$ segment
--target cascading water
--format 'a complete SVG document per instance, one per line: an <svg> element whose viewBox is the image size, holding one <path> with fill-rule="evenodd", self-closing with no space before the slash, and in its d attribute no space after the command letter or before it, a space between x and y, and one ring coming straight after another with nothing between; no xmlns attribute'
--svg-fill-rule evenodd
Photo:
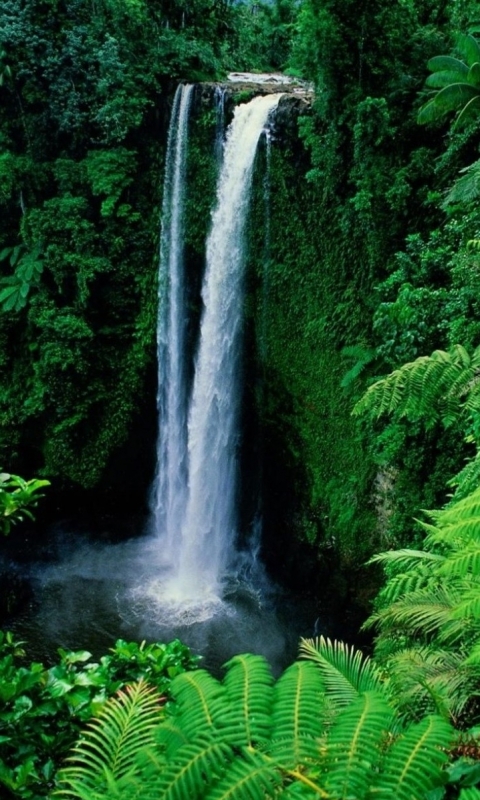
<svg viewBox="0 0 480 800"><path fill-rule="evenodd" d="M83 522L58 523L39 562L29 567L34 599L13 628L17 637L36 643L35 657L40 660L52 658L58 648L87 648L98 658L115 639L165 641L178 637L205 658L204 666L216 670L236 653L248 651L265 655L278 675L296 654L298 637L311 635L314 616L265 579L258 556L261 533L261 508L252 524L248 550L236 551L236 486L241 386L239 382L245 248L243 242L255 150L270 109L277 104L279 95L259 98L237 109L225 147L208 245L207 264L203 294L204 306L191 397L192 371L185 303L188 287L184 274L185 180L189 107L192 99L192 87L182 86L175 97L166 158L161 241L158 341L160 430L156 484L152 500L156 536L133 536L129 520L117 521L109 543L103 520L100 528L85 532ZM268 209L269 190L266 184L265 203ZM265 246L268 260L268 225Z"/></svg>
<svg viewBox="0 0 480 800"><path fill-rule="evenodd" d="M160 414L165 413L166 425L161 422L158 475L157 521L163 557L173 568L160 587L162 600L185 608L210 607L220 601L224 577L235 556L237 471L239 428L238 415L241 391L239 380L242 320L243 313L244 231L248 210L252 174L257 144L270 112L277 104L281 94L255 97L249 104L238 106L227 134L217 189L217 198L206 250L206 269L202 294L204 304L188 419L188 442L185 436L184 401L175 397L176 389L168 384L174 379L180 391L184 391L181 367L172 368L173 348L180 358L182 352L181 335L182 322L173 323L173 304L169 300L167 325L165 308L161 309L159 354L168 364L159 366L160 379L168 382L163 391L167 400L165 410L160 403ZM176 270L181 258L169 254L181 252L181 240L173 240L174 230L172 225L168 233L168 271ZM169 335L178 335L177 344L169 344ZM177 222L176 235L181 236L181 222ZM166 477L161 474L165 463L169 471ZM181 150L178 137L175 158ZM170 286L174 285L174 277L169 277ZM161 274L167 267L161 264Z"/></svg>
<svg viewBox="0 0 480 800"><path fill-rule="evenodd" d="M157 405L160 423L160 429L157 450L157 470L153 495L153 518L154 530L163 534L166 554L174 552L175 539L181 527L186 502L187 480L187 402L185 348L185 294L183 234L184 224L185 171L188 137L188 117L193 89L193 85L179 85L175 95L168 137L165 171L160 248L159 291L159 311L157 331L158 375Z"/></svg>
<svg viewBox="0 0 480 800"><path fill-rule="evenodd" d="M216 86L215 89L214 97L216 120L215 145L215 154L218 161L221 160L223 152L225 121L225 105L226 91L225 87L220 86Z"/></svg>

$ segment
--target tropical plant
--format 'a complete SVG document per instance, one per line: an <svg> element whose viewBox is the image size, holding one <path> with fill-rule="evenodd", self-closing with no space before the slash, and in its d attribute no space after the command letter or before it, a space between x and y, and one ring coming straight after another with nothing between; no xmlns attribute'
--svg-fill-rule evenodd
<svg viewBox="0 0 480 800"><path fill-rule="evenodd" d="M427 717L417 724L403 725L378 684L378 678L366 660L341 644L321 640L302 642L303 655L314 660L294 662L275 683L265 658L248 654L236 656L229 662L222 683L203 670L177 677L172 684L173 703L170 716L158 724L155 745L146 753L133 727L124 737L126 710L142 715L153 703L149 694L137 688L118 702L109 702L108 713L94 722L90 732L78 744L70 763L58 774L58 787L53 796L98 800L105 798L156 800L244 799L263 800L268 797L297 798L365 798L374 794L383 798L423 797L443 780L442 771L452 734L450 724L436 716ZM125 751L129 767L117 779L111 766L113 749L123 761Z"/></svg>
<svg viewBox="0 0 480 800"><path fill-rule="evenodd" d="M42 249L39 245L28 251L24 246L19 245L14 247L4 248L0 254L0 261L8 258L10 264L14 269L14 273L9 276L0 278L0 283L3 287L0 292L0 305L4 311L18 311L25 307L31 288L37 286L44 267L42 256Z"/></svg>
<svg viewBox="0 0 480 800"><path fill-rule="evenodd" d="M440 511L429 512L430 522L419 524L427 534L423 550L405 549L378 554L371 561L382 564L387 571L387 582L378 595L375 610L366 625L376 625L379 631L374 655L388 673L391 695L404 713L415 716L434 710L458 723L477 721L476 697L480 671L480 491L478 487L474 492Z"/></svg>
<svg viewBox="0 0 480 800"><path fill-rule="evenodd" d="M417 119L420 124L426 124L442 118L451 111L457 113L453 128L457 130L480 115L480 45L472 34L461 34L457 37L456 48L461 58L450 56L436 56L428 61L428 67L432 73L426 80L426 87L433 90L433 96L420 108Z"/></svg>
<svg viewBox="0 0 480 800"><path fill-rule="evenodd" d="M137 643L118 640L113 648L96 663L92 662L90 652L59 650L59 661L48 668L39 663L26 664L23 643L16 641L11 633L0 632L0 785L15 797L32 800L45 796L52 789L55 771L74 743L86 721L100 713L107 700L129 682L145 679L163 701L169 697L169 688L172 679L184 671L196 668L199 658L177 639L169 643Z"/></svg>
<svg viewBox="0 0 480 800"><path fill-rule="evenodd" d="M19 476L1 472L0 477L0 529L6 534L10 533L11 527L26 518L33 520L34 516L31 509L36 507L43 495L38 492L51 483L47 480L34 479L26 480Z"/></svg>
<svg viewBox="0 0 480 800"><path fill-rule="evenodd" d="M354 415L367 414L378 419L382 414L394 414L398 417L404 417L411 421L422 420L427 428L441 421L447 428L461 416L469 415L476 422L480 409L480 347L476 348L471 356L462 345L456 344L449 351L437 350L429 356L421 356L412 362L408 362L385 377L371 385L352 410Z"/></svg>

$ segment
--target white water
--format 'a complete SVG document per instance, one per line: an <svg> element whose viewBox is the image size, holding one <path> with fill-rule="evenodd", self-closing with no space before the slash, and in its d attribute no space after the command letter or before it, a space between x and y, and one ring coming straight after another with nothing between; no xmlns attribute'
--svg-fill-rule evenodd
<svg viewBox="0 0 480 800"><path fill-rule="evenodd" d="M186 452L187 448L187 402L185 348L185 292L183 236L184 227L185 172L188 136L188 117L193 85L179 85L175 95L168 137L165 171L160 248L159 291L159 320L157 329L158 383L157 405L159 417L159 438L157 448L157 472L154 486L153 509L154 531L162 533L165 554L175 553L175 543L179 533L186 502L187 478Z"/></svg>
<svg viewBox="0 0 480 800"><path fill-rule="evenodd" d="M167 385L167 426L163 425L163 436L168 440L160 446L158 486L158 527L164 559L172 568L169 575L154 588L162 602L170 603L197 618L210 615L221 602L224 581L235 560L237 482L238 472L240 380L245 258L244 230L247 217L254 160L258 142L269 114L281 98L278 94L254 98L250 103L238 106L227 134L217 189L217 198L206 250L206 270L202 292L203 310L193 384L188 416L188 441L181 435L185 433L184 403L175 400L176 387ZM168 332L180 331L183 323L173 320L173 305L171 302L168 329L160 337L162 345L158 352L168 359L173 359L173 346L166 341ZM170 373L162 367L161 372L167 382L174 380L182 392L185 385L183 378L170 368ZM181 241L173 240L173 227L168 248L176 252L181 249ZM182 342L179 334L176 354L181 358ZM165 462L169 471L166 478L161 474ZM180 259L169 259L169 268ZM175 313L182 316L180 304ZM163 459L164 449L169 458Z"/></svg>

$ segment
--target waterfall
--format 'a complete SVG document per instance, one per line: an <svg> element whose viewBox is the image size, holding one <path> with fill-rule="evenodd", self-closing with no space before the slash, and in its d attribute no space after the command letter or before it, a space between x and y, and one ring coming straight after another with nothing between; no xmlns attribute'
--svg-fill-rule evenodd
<svg viewBox="0 0 480 800"><path fill-rule="evenodd" d="M188 137L188 118L193 85L180 85L175 94L168 136L165 169L160 246L159 285L159 308L157 332L158 376L157 406L159 419L159 438L157 446L157 472L154 485L153 514L154 531L162 533L165 554L174 552L176 538L181 527L186 501L187 471L186 455L187 445L187 402L185 348L185 329L186 325L183 233L184 223L185 172Z"/></svg>
<svg viewBox="0 0 480 800"><path fill-rule="evenodd" d="M192 389L186 427L184 412L185 383L182 366L172 365L173 351L181 357L183 320L179 307L180 321L173 322L173 302L169 301L168 329L161 323L159 356L167 361L168 369L161 367L160 376L176 384L163 389L166 399L165 421L160 441L174 437L160 446L158 476L158 521L164 555L173 568L163 585L163 598L185 607L205 606L220 601L225 576L235 557L237 481L238 462L241 352L244 288L243 278L245 257L244 232L248 211L253 166L258 142L271 110L276 106L281 94L256 97L247 104L238 106L227 134L217 188L217 197L206 247L206 267L202 293L203 307ZM180 238L174 241L172 224L168 234L169 267L181 264L181 255L170 256L172 252L181 253L181 227L182 203L179 189L177 234ZM175 158L186 145L180 146L180 111ZM172 334L178 338L174 346L168 339ZM161 475L165 466L170 470L166 477ZM182 288L178 279L178 298ZM175 400L177 389L182 395ZM164 448L169 457L161 456Z"/></svg>
<svg viewBox="0 0 480 800"><path fill-rule="evenodd" d="M214 94L215 113L216 119L215 146L215 154L218 161L220 162L223 152L224 133L225 123L225 103L226 91L225 87L220 86L216 86Z"/></svg>

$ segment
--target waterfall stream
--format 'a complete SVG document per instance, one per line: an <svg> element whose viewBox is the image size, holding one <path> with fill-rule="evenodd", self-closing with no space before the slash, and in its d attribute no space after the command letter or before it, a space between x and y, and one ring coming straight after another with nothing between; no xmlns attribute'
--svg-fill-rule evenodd
<svg viewBox="0 0 480 800"><path fill-rule="evenodd" d="M157 405L161 428L157 446L157 467L153 495L153 516L154 530L162 532L166 552L174 552L176 535L181 523L186 500L187 396L186 382L185 341L186 316L185 305L184 249L184 220L185 176L188 135L188 118L193 89L193 85L180 85L175 94L168 137L165 171L160 248L159 287L159 310L157 331L158 377Z"/></svg>
<svg viewBox="0 0 480 800"><path fill-rule="evenodd" d="M194 315L188 319L186 297L192 297L194 281L190 284L184 249L186 225L186 168L194 87L180 86L174 100L166 154L159 271L158 364L158 398L159 430L155 484L152 490L150 530L139 536L140 520L116 519L109 522L95 514L91 520L58 521L27 567L21 564L7 567L29 578L33 599L18 616L12 628L19 639L35 642L35 659L51 658L58 647L90 650L97 659L119 637L129 641L166 641L177 637L205 657L204 665L215 670L236 653L248 651L265 655L277 674L296 654L298 637L311 635L319 611L269 582L259 557L262 529L262 507L252 501L250 482L249 508L253 519L239 532L238 515L242 388L242 341L246 236L255 153L263 130L268 128L268 115L278 102L280 94L264 96L238 106L228 130L222 156L216 151L219 173L210 231L206 244L206 265L202 292L203 312L195 334ZM264 304L268 298L269 210L270 188L267 175L264 186L265 219L255 220L265 233ZM262 445L260 432L249 461L256 475L262 472ZM224 97L218 93L216 143L224 139L220 131ZM197 341L194 364L192 354L192 341ZM269 147L267 140L266 163L268 169Z"/></svg>
<svg viewBox="0 0 480 800"><path fill-rule="evenodd" d="M224 579L235 557L239 422L239 407L241 398L240 369L243 311L245 246L244 231L248 212L252 174L258 142L271 110L278 104L280 94L258 96L247 104L239 105L227 133L217 190L216 202L206 248L206 269L202 291L203 309L187 425L185 413L185 351L183 335L185 311L182 305L182 229L184 185L184 163L187 146L188 86L183 88L174 106L168 146L160 271L160 292L167 291L167 302L162 299L159 316L159 440L155 522L164 560L171 570L160 588L164 600L186 608L210 609L221 601Z"/></svg>

